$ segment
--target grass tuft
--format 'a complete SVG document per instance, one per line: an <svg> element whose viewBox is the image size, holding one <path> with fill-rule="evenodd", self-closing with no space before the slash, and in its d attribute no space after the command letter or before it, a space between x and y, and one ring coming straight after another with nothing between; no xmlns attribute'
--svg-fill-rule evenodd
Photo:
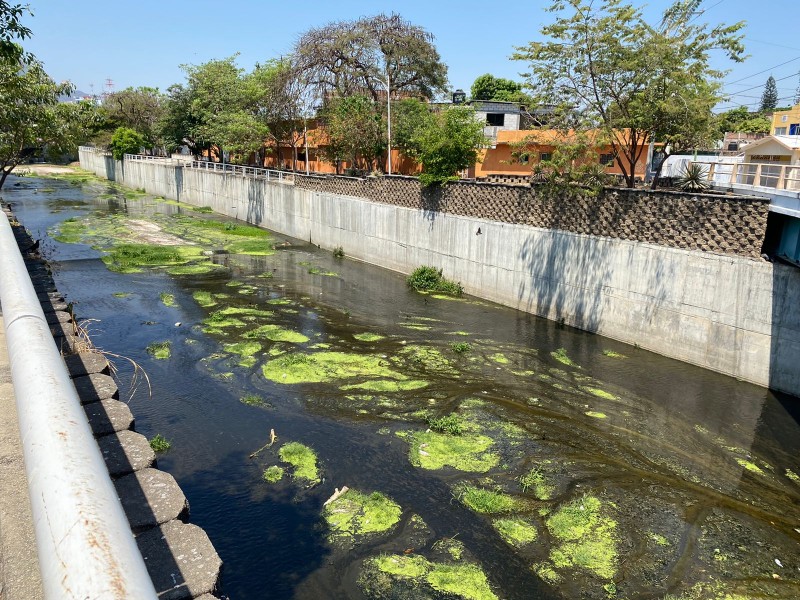
<svg viewBox="0 0 800 600"><path fill-rule="evenodd" d="M170 442L160 434L156 434L154 437L149 440L149 444L153 451L157 453L165 452L171 448L171 442Z"/></svg>
<svg viewBox="0 0 800 600"><path fill-rule="evenodd" d="M420 266L413 271L407 278L408 285L418 291L432 292L442 294L453 296L461 296L463 293L463 288L460 283L453 282L443 277L442 270L431 266Z"/></svg>
<svg viewBox="0 0 800 600"><path fill-rule="evenodd" d="M472 510L485 514L494 514L511 512L518 507L519 503L516 499L499 491L481 488L464 483L456 488L455 496L459 501Z"/></svg>
<svg viewBox="0 0 800 600"><path fill-rule="evenodd" d="M163 341L161 342L153 342L146 347L146 351L155 358L160 360L169 359L171 356L171 341Z"/></svg>

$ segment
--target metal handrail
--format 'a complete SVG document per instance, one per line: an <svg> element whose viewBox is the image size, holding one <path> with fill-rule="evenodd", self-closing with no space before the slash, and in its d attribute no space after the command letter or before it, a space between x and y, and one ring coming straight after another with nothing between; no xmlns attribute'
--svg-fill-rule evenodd
<svg viewBox="0 0 800 600"><path fill-rule="evenodd" d="M207 161L201 161L194 160L186 163L186 167L191 168L215 172L230 173L247 177L258 178L262 178L268 181L276 181L279 183L294 183L294 173L275 170L223 163L218 163Z"/></svg>
<svg viewBox="0 0 800 600"><path fill-rule="evenodd" d="M708 161L693 161L693 164L704 166L706 180L723 185L734 185L752 187L764 187L779 190L800 190L800 165L795 165L768 163L727 163Z"/></svg>
<svg viewBox="0 0 800 600"><path fill-rule="evenodd" d="M44 593L47 600L70 598L92 598L157 600L157 596L79 399L64 362L58 352L5 213L0 213L0 290L8 351L16 402Z"/></svg>

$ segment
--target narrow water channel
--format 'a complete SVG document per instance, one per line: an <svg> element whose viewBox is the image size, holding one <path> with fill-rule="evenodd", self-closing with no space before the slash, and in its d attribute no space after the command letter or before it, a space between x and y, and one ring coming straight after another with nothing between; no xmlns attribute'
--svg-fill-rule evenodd
<svg viewBox="0 0 800 600"><path fill-rule="evenodd" d="M232 599L403 598L547 599L552 598L800 598L800 400L477 299L420 294L407 287L404 276L348 259L297 240L249 231L244 224L90 178L10 177L2 195L51 261L57 286L73 304L96 346L111 355L140 433L167 437L172 448L158 456L159 467L173 474L190 502L192 522L204 528L224 561L220 594ZM177 249L170 259L142 266L119 250L121 244ZM318 473L310 475L287 457L294 441L316 452ZM140 378L134 387L131 363L130 358L147 371L153 396ZM352 490L326 508L322 504L342 485ZM272 483L264 478L267 467L283 468L283 477ZM156 344L169 349L169 358L157 358Z"/></svg>

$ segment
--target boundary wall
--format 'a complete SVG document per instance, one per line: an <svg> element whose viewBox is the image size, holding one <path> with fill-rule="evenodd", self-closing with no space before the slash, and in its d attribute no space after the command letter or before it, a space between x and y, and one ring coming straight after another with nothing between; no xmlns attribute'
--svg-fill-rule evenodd
<svg viewBox="0 0 800 600"><path fill-rule="evenodd" d="M331 249L341 245L347 256L407 274L423 263L443 268L446 277L460 281L467 293L628 343L676 359L794 395L800 395L800 269L757 259L755 242L737 246L737 227L745 239L753 238L752 228L765 228L768 203L754 201L746 209L747 221L736 222L738 207L726 221L719 216L731 202L741 208L743 199L714 198L721 207L713 207L702 225L689 224L688 230L700 232L699 240L729 239L729 254L711 253L686 242L691 249L613 236L583 233L445 212L442 206L411 208L374 199L326 191L326 185L297 178L294 185L150 161L114 161L111 156L82 147L80 153L81 167L100 176L156 195L199 206ZM674 195L679 203L686 204L686 195ZM571 211L566 200L562 214ZM665 220L664 228L678 226ZM490 192L480 191L479 200Z"/></svg>

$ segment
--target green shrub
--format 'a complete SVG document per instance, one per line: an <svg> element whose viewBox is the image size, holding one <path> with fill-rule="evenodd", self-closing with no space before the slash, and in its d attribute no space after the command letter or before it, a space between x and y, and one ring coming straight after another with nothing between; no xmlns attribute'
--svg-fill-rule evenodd
<svg viewBox="0 0 800 600"><path fill-rule="evenodd" d="M432 431L453 435L460 435L462 432L462 423L460 418L454 414L436 418L429 417L425 420Z"/></svg>
<svg viewBox="0 0 800 600"><path fill-rule="evenodd" d="M153 451L158 453L168 451L171 447L171 443L165 438L161 434L157 434L149 440L149 444Z"/></svg>
<svg viewBox="0 0 800 600"><path fill-rule="evenodd" d="M453 342L451 346L452 351L459 354L464 353L471 351L471 344L464 342Z"/></svg>
<svg viewBox="0 0 800 600"><path fill-rule="evenodd" d="M336 246L338 247L334 248L333 253L334 258L344 258L345 254L343 249L342 246Z"/></svg>
<svg viewBox="0 0 800 600"><path fill-rule="evenodd" d="M418 291L432 292L455 296L460 296L463 292L462 284L445 279L442 275L442 270L429 266L420 266L413 271L407 278L408 285Z"/></svg>

